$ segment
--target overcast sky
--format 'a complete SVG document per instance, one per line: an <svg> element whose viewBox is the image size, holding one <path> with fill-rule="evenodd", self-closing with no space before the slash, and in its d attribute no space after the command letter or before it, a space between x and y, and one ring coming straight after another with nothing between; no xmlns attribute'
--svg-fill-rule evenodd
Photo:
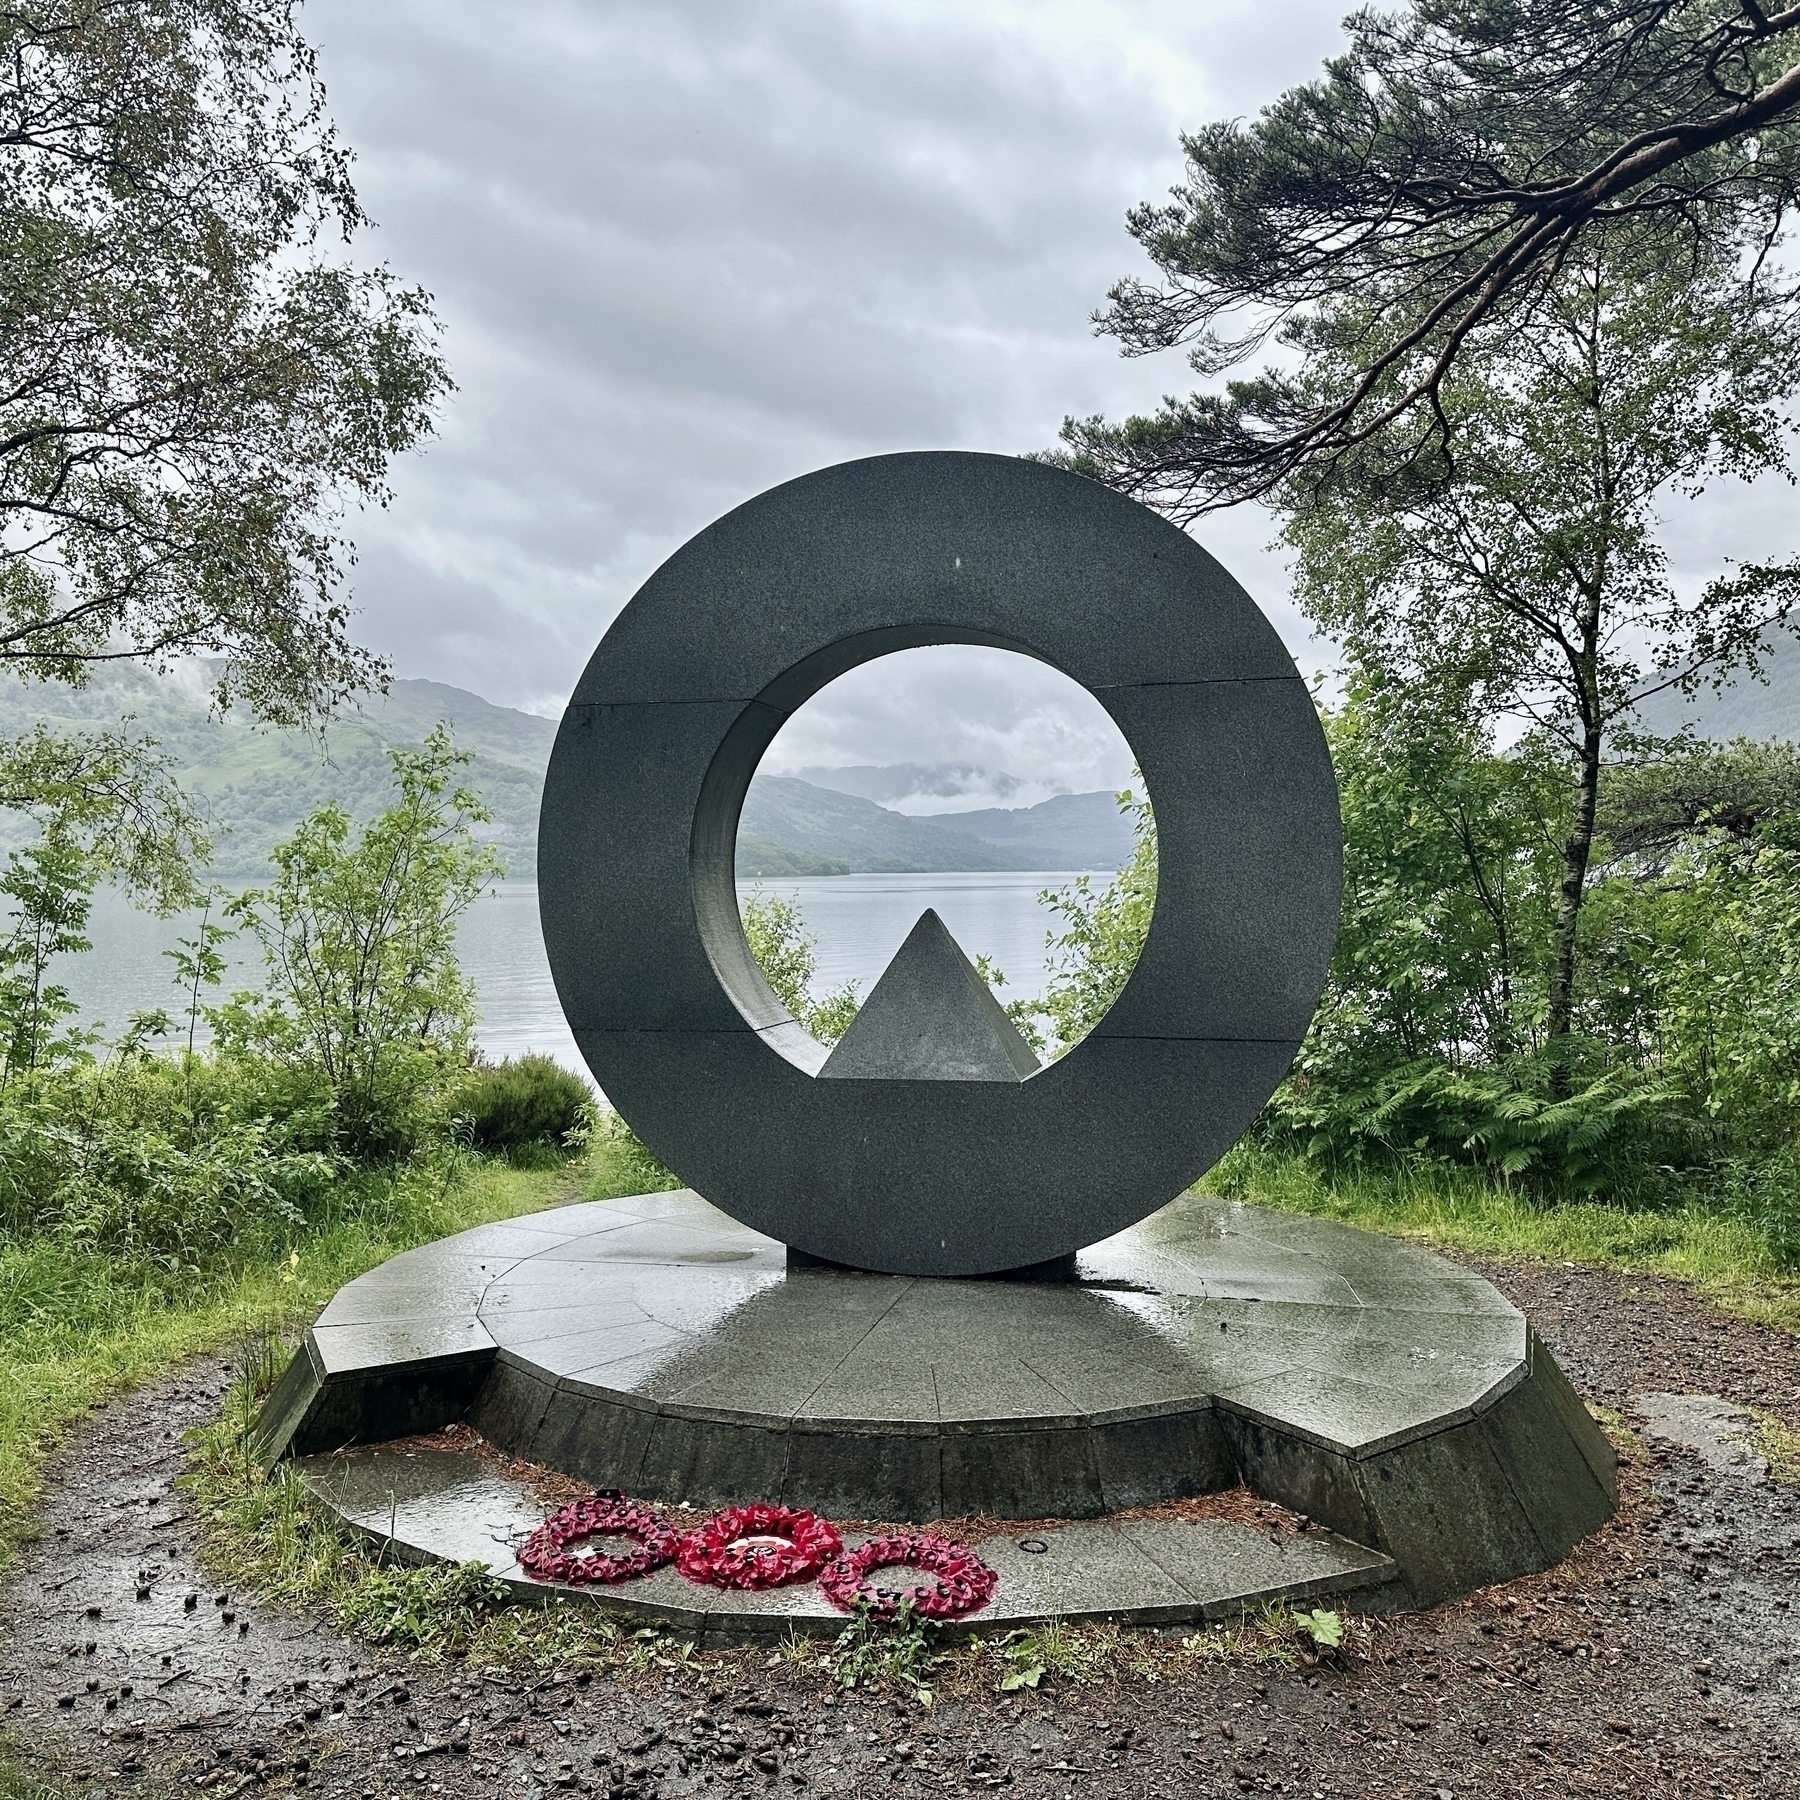
<svg viewBox="0 0 1800 1800"><path fill-rule="evenodd" d="M1065 413L1124 412L1186 385L1180 356L1127 363L1088 324L1110 281L1142 263L1122 224L1126 208L1179 178L1181 128L1253 108L1313 70L1338 42L1337 5L997 0L514 0L311 0L304 14L377 231L369 248L435 293L458 386L432 447L399 465L393 508L363 523L355 588L363 635L405 674L450 681L506 704L555 713L616 610L667 554L720 513L781 480L849 457L922 446L1021 452L1050 444ZM934 651L868 668L816 703L772 752L772 765L955 762L1020 779L1010 804L1119 779L1122 753L1105 718L1051 672L992 653ZM1261 516L1221 518L1201 534L1303 648Z"/></svg>
<svg viewBox="0 0 1800 1800"><path fill-rule="evenodd" d="M903 448L962 447L1012 453L1049 445L1063 416L1140 410L1189 385L1181 354L1127 362L1088 323L1111 280L1147 268L1123 227L1125 210L1180 178L1179 130L1254 111L1340 46L1339 0L642 0L311 0L304 14L377 231L369 248L435 294L458 387L432 447L398 466L393 508L363 523L355 588L363 636L405 675L442 679L506 704L554 714L613 615L666 555L720 513L779 481L843 459ZM987 771L961 796L922 796L907 807L1029 802L1053 791L1117 785L1127 761L1109 720L1058 675L999 653L937 650L869 666L814 702L771 752L769 767L942 762ZM1242 508L1204 523L1197 533L1266 607L1309 675L1325 661L1288 601L1266 514ZM1730 542L1730 518L1712 512L1686 525L1680 554L1714 557Z"/></svg>

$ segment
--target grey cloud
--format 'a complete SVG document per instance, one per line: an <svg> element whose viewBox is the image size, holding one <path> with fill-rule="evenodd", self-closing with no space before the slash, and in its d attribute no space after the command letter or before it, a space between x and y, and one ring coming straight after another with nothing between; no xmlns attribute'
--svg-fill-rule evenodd
<svg viewBox="0 0 1800 1800"><path fill-rule="evenodd" d="M1088 325L1110 282L1143 265L1123 226L1125 210L1181 177L1178 132L1211 118L1251 113L1339 47L1338 0L1115 0L401 0L311 0L305 13L378 230L368 246L436 293L460 387L437 443L398 471L394 507L364 521L356 593L364 635L399 667L552 713L619 605L675 546L726 509L779 480L846 457L927 445L1023 452L1050 442L1064 414L1140 410L1191 384L1180 354L1125 362ZM879 664L810 711L776 753L792 766L967 764L993 792L1007 773L1040 788L1111 785L1121 757L1080 701L1022 692L978 654L942 650L932 676ZM1677 583L1697 587L1732 557L1772 559L1791 539L1791 490L1771 481L1670 508L1666 538ZM1289 601L1267 514L1243 507L1205 522L1197 534L1259 598L1310 675L1330 662Z"/></svg>
<svg viewBox="0 0 1800 1800"><path fill-rule="evenodd" d="M553 710L617 608L666 554L713 517L778 480L845 457L928 445L1026 451L1051 441L1063 414L1138 409L1187 384L1180 357L1123 362L1088 324L1109 283L1138 263L1122 215L1180 175L1177 131L1223 111L1246 111L1313 69L1338 40L1335 4L1284 8L1081 1L947 5L811 0L528 1L503 9L468 0L313 0L306 13L377 230L368 246L436 293L459 388L437 443L398 472L394 507L365 521L356 590L364 635L404 672L460 683L501 701ZM979 658L929 692L886 664L863 675L869 703L837 712L830 742L816 724L811 763L969 761L1040 784L1081 785L1116 762L1081 717L983 685ZM1299 645L1305 640L1266 545L1265 515L1216 520L1201 533ZM901 753L898 715L939 720L944 736Z"/></svg>
<svg viewBox="0 0 1800 1800"><path fill-rule="evenodd" d="M970 764L932 764L901 763L885 765L803 766L790 770L792 774L821 786L888 804L921 798L962 800L972 808L977 804L969 796L981 795L980 804L1007 804L1016 798L1023 784L1005 771L994 771Z"/></svg>
<svg viewBox="0 0 1800 1800"><path fill-rule="evenodd" d="M772 773L800 773L836 767L909 765L977 771L946 792L920 782L903 795L880 796L905 812L955 811L996 804L1024 806L1063 792L1122 788L1130 778L1132 759L1127 744L1099 703L1060 672L1024 656L991 649L940 647L904 652L864 666L829 685L788 722L771 746L764 764Z"/></svg>

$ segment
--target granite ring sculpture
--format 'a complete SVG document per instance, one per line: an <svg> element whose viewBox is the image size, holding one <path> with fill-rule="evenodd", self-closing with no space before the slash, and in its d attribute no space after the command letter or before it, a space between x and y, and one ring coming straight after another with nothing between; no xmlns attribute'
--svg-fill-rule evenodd
<svg viewBox="0 0 1800 1800"><path fill-rule="evenodd" d="M1318 1001L1338 922L1342 843L1334 777L1309 690L1257 605L1197 543L1146 509L1083 478L1019 459L955 452L884 456L825 469L762 494L698 534L661 566L620 615L590 660L562 721L547 776L540 834L539 895L550 968L576 1041L606 1095L659 1157L732 1217L813 1256L853 1267L920 1276L975 1275L1052 1261L1138 1221L1188 1187L1250 1124L1289 1065ZM954 642L1010 649L1058 667L1101 701L1137 757L1157 820L1160 891L1139 963L1103 1020L1072 1052L1040 1071L926 1062L900 1076L880 1059L838 1068L769 990L744 941L733 879L738 814L757 762L787 718L826 683L866 661L901 649Z"/></svg>

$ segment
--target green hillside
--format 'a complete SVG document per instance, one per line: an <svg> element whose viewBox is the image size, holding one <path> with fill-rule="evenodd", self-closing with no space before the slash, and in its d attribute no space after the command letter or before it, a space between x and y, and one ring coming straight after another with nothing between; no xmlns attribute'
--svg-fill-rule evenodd
<svg viewBox="0 0 1800 1800"><path fill-rule="evenodd" d="M1763 740L1800 740L1800 640L1783 633L1776 641L1765 666L1766 682L1737 677L1719 694L1705 689L1690 702L1674 692L1656 695L1638 709L1644 724L1651 732L1671 735L1690 724L1701 736L1723 742L1742 736Z"/></svg>
<svg viewBox="0 0 1800 1800"><path fill-rule="evenodd" d="M892 872L1004 869L1045 865L1021 862L1008 852L926 820L891 812L871 801L817 787L793 777L763 776L754 782L744 805L740 835L791 852L842 862L859 871Z"/></svg>
<svg viewBox="0 0 1800 1800"><path fill-rule="evenodd" d="M159 677L134 669L104 671L85 689L0 682L0 732L15 733L39 722L79 729L121 725L154 738L175 757L182 782L215 830L215 874L253 878L267 872L269 850L310 810L333 799L365 818L387 803L391 769L386 746L419 743L439 718L449 718L459 744L476 752L471 777L496 816L484 833L500 847L511 868L528 873L532 867L542 775L556 728L554 722L500 708L463 691L424 681L397 681L388 697L374 696L333 722L323 734L268 729L231 714L222 719L211 713L201 678Z"/></svg>
<svg viewBox="0 0 1800 1800"><path fill-rule="evenodd" d="M357 709L369 725L389 741L421 741L438 721L448 722L459 746L496 761L541 772L546 768L558 727L556 720L497 705L468 691L433 681L411 679L394 682L387 695L371 697Z"/></svg>
<svg viewBox="0 0 1800 1800"><path fill-rule="evenodd" d="M847 862L802 851L790 850L740 833L736 846L735 866L739 878L754 879L799 876L834 876L858 872Z"/></svg>
<svg viewBox="0 0 1800 1800"><path fill-rule="evenodd" d="M741 873L930 872L985 870L1113 870L1129 858L1133 831L1109 793L1061 796L1031 808L914 817L893 812L867 799L826 789L794 777L760 776L753 782L742 816L738 861ZM845 871L751 868L750 843L846 866Z"/></svg>
<svg viewBox="0 0 1800 1800"><path fill-rule="evenodd" d="M1029 866L1063 870L1116 870L1128 861L1135 845L1132 821L1120 810L1114 793L1101 791L1057 796L1029 808L1011 809L995 808L933 816L932 822L942 828L974 837L1017 854L1021 851L1052 858Z"/></svg>
<svg viewBox="0 0 1800 1800"><path fill-rule="evenodd" d="M485 832L518 875L533 872L542 778L557 729L554 721L495 705L462 689L423 680L401 680L338 717L323 733L275 730L210 710L203 669L160 678L134 668L104 670L84 689L0 682L0 733L16 733L40 722L76 729L128 724L172 752L185 787L212 824L216 839L215 873L227 878L257 878L267 871L269 853L312 808L336 800L358 817L369 817L389 799L389 745L418 745L439 720L449 722L458 745L474 754L471 777L495 815ZM738 867L748 877L985 870L1115 868L1129 855L1130 831L1108 794L1063 796L1029 809L917 818L791 777L763 776L754 781L743 812ZM9 842L0 813L0 847ZM27 826L14 816L14 836Z"/></svg>

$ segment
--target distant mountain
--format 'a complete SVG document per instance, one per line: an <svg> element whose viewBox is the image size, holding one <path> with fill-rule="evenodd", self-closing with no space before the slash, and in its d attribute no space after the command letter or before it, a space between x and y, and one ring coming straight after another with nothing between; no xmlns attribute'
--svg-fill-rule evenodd
<svg viewBox="0 0 1800 1800"><path fill-rule="evenodd" d="M189 667L165 678L126 666L100 672L85 689L0 681L0 732L15 732L40 722L80 729L126 724L174 754L183 784L216 831L214 873L232 879L266 875L270 850L314 807L335 800L357 817L368 818L388 802L390 791L389 745L418 745L440 717L450 720L457 744L474 752L470 779L495 814L481 834L498 845L512 869L525 874L533 868L539 799L556 722L500 707L461 690L426 681L396 680L387 696L372 696L344 713L321 734L266 728L234 713L221 719L210 712L205 670Z"/></svg>
<svg viewBox="0 0 1800 1800"><path fill-rule="evenodd" d="M1638 709L1645 729L1660 735L1673 735L1690 723L1700 736L1723 742L1741 736L1764 740L1800 740L1800 640L1784 632L1775 641L1765 665L1766 683L1738 676L1719 694L1705 688L1691 702L1673 691L1656 695Z"/></svg>
<svg viewBox="0 0 1800 1800"><path fill-rule="evenodd" d="M982 813L919 818L896 813L859 797L817 787L796 777L760 776L752 783L740 824L738 867L743 874L801 873L758 866L752 844L844 865L845 871L918 872L1118 867L1117 861L1069 861L1071 833L1053 830L1040 840L1028 826L1058 800L1012 814L998 808ZM1005 841L992 840L990 833L963 828L962 820L1009 820Z"/></svg>
<svg viewBox="0 0 1800 1800"><path fill-rule="evenodd" d="M1029 808L993 809L933 815L930 822L943 829L967 835L1007 851L1053 858L1024 865L1059 870L1117 870L1129 860L1135 846L1132 821L1120 811L1115 794L1103 791L1057 796Z"/></svg>
<svg viewBox="0 0 1800 1800"><path fill-rule="evenodd" d="M465 690L425 680L402 680L344 712L320 734L269 729L232 713L221 719L210 712L205 669L191 666L163 678L127 666L103 671L83 690L0 681L0 733L17 732L39 722L87 729L126 721L174 754L184 786L212 822L216 834L215 873L230 879L265 876L270 851L314 807L335 800L360 819L374 815L390 798L389 746L417 746L440 719L449 723L458 746L474 753L470 776L495 816L481 834L497 844L515 874L533 872L543 777L558 726L551 720L493 704ZM1030 808L909 818L866 799L790 777L764 776L754 780L744 808L738 846L739 873L752 877L972 870L1111 870L1130 852L1130 831L1108 794L1065 795ZM0 813L0 849L24 829L16 814L10 840Z"/></svg>

